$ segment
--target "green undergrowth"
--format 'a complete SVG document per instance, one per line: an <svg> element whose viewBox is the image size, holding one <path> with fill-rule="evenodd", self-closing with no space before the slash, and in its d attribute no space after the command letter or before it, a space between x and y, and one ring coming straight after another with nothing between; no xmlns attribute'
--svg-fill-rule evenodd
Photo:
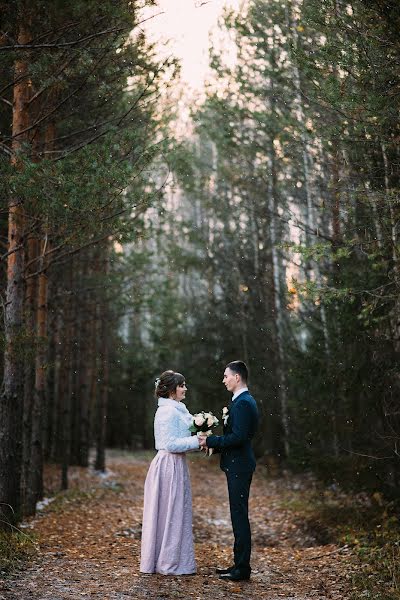
<svg viewBox="0 0 400 600"><path fill-rule="evenodd" d="M25 562L30 560L37 554L37 550L34 536L25 534L24 532L16 530L17 531L10 532L0 531L0 576L4 577L8 575L12 572L20 568Z"/></svg>
<svg viewBox="0 0 400 600"><path fill-rule="evenodd" d="M5 577L23 566L27 561L31 561L37 554L37 546L35 534L30 531L28 535L23 531L17 528L12 532L5 532L0 531L0 578ZM49 504L44 508L44 512L49 513L60 514L69 508L75 509L82 504L95 499L100 499L111 491L112 492L120 493L124 489L123 485L118 482L105 480L100 487L87 490L81 490L74 488L64 491L58 492Z"/></svg>
<svg viewBox="0 0 400 600"><path fill-rule="evenodd" d="M297 513L299 520L304 528L313 535L319 544L335 543L340 547L348 546L352 549L358 562L352 576L353 600L400 600L400 540L399 505L394 502L387 502L379 492L371 495L363 494L348 494L338 491L317 491L296 493L283 501L283 506Z"/></svg>

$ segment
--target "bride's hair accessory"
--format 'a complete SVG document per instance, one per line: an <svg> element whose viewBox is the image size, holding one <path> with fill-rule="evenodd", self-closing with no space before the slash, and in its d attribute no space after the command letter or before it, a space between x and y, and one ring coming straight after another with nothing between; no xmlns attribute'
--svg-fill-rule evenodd
<svg viewBox="0 0 400 600"><path fill-rule="evenodd" d="M155 381L155 388L156 390L159 385L160 383L160 378L157 378Z"/></svg>

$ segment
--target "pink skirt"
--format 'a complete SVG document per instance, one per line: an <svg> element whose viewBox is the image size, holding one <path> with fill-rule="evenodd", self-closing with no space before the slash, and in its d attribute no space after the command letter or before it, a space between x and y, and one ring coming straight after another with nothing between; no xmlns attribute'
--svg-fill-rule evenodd
<svg viewBox="0 0 400 600"><path fill-rule="evenodd" d="M151 463L145 482L140 571L144 573L159 573L165 575L175 575L194 574L196 570L192 525L192 502L190 478L185 453L171 453L160 450Z"/></svg>

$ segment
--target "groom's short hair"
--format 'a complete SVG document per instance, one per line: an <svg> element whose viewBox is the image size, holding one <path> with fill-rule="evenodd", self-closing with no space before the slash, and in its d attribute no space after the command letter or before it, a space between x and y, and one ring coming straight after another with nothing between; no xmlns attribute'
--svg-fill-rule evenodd
<svg viewBox="0 0 400 600"><path fill-rule="evenodd" d="M236 360L231 362L225 367L228 368L233 372L236 373L241 377L242 381L246 382L247 384L249 374L247 365L242 361L238 360Z"/></svg>

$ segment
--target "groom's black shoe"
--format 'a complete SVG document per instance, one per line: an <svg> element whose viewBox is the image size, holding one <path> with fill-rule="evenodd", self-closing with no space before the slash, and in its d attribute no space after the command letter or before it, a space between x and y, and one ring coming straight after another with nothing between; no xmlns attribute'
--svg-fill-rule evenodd
<svg viewBox="0 0 400 600"><path fill-rule="evenodd" d="M216 574L220 575L227 574L234 570L235 568L235 566L232 566L228 568L216 568L215 570Z"/></svg>
<svg viewBox="0 0 400 600"><path fill-rule="evenodd" d="M232 570L225 574L221 574L219 578L226 581L234 581L249 580L250 578L250 573L244 573L242 572L238 569L232 569Z"/></svg>

